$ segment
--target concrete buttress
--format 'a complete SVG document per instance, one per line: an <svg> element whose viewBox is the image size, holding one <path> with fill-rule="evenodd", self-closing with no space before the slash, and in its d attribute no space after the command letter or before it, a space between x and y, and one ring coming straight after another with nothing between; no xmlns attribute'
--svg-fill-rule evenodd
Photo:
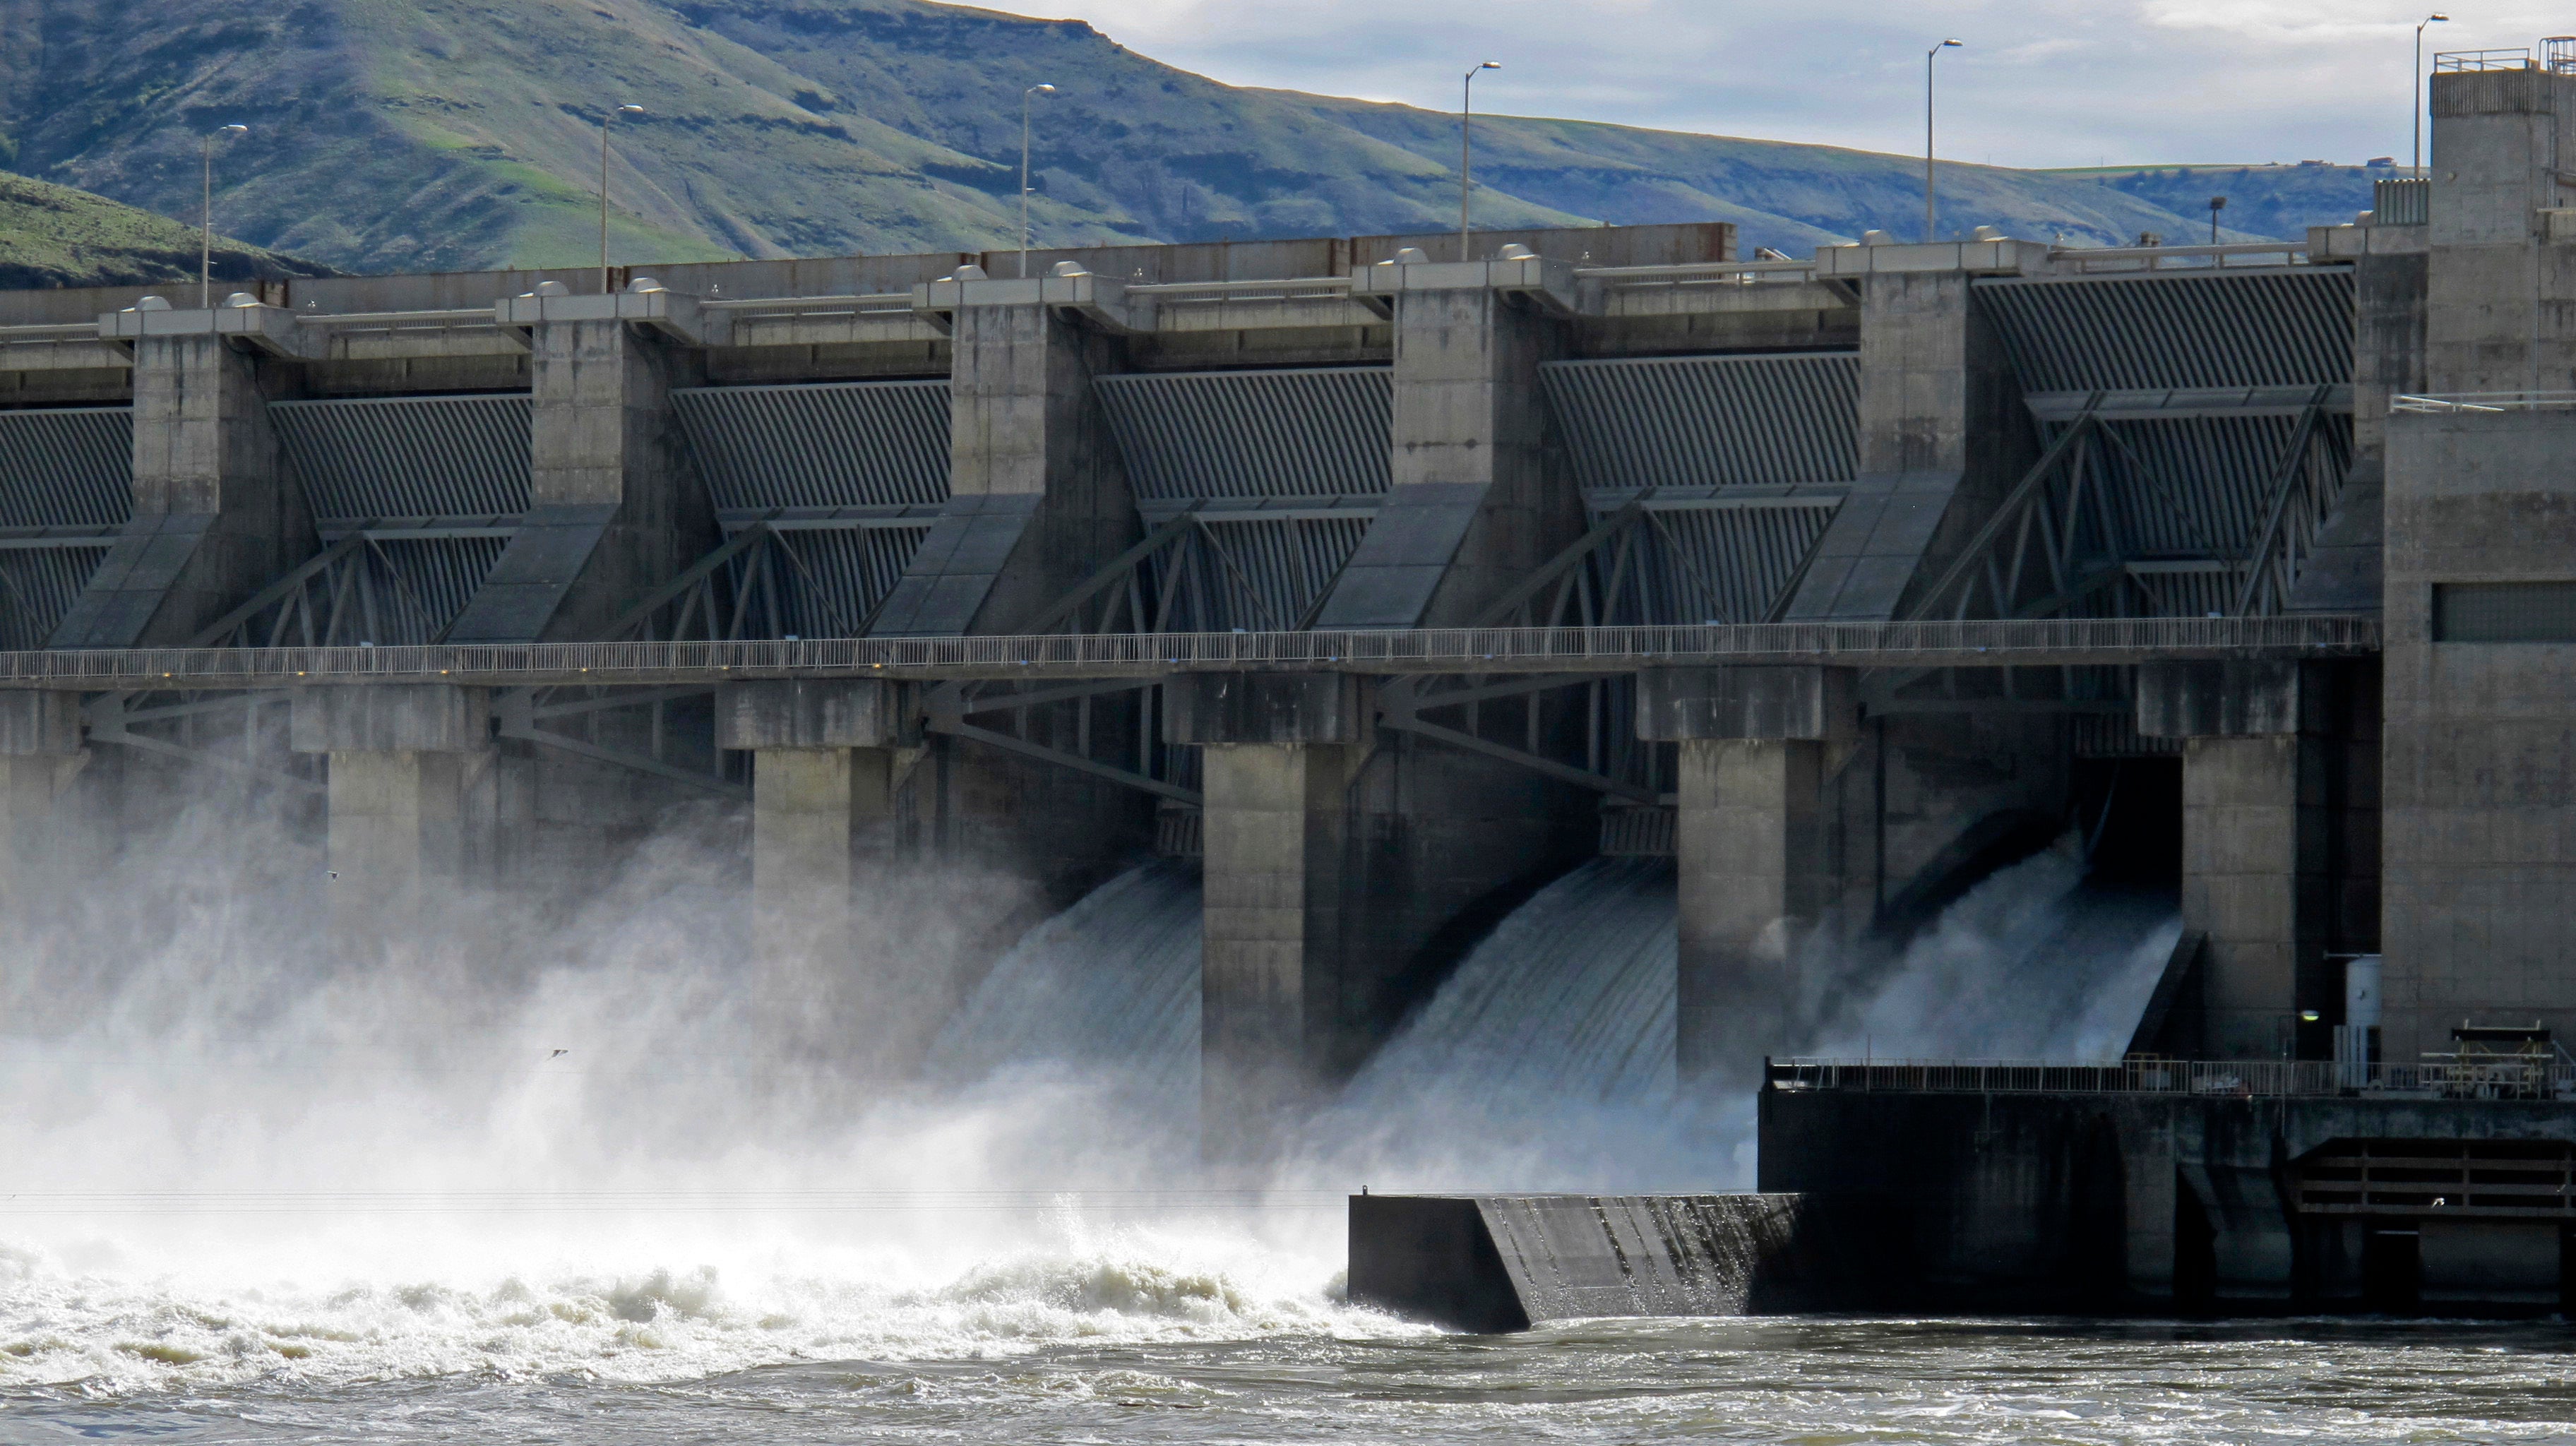
<svg viewBox="0 0 2576 1446"><path fill-rule="evenodd" d="M131 518L54 632L50 647L126 647L183 644L310 550L310 523L281 477L278 444L267 415L268 364L216 328L216 312L149 313L157 328L133 339L133 508Z"/></svg>

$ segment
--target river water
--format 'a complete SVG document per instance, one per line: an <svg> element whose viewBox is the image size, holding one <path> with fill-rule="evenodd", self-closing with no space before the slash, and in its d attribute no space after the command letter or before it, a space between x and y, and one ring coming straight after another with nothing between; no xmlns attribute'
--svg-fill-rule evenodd
<svg viewBox="0 0 2576 1446"><path fill-rule="evenodd" d="M2576 1338L2558 1326L2307 1322L2205 1325L1801 1319L1565 1324L1501 1340L1450 1336L1343 1302L1343 1194L1354 1188L1732 1189L1750 1185L1748 1112L1680 1099L1671 1076L1671 881L1659 865L1604 861L1543 892L1475 952L1257 1198L1202 1181L1195 1116L1196 882L1166 864L1141 869L1022 941L907 1072L854 1067L868 1022L906 999L937 997L941 923L994 908L988 884L913 883L871 923L868 993L850 994L849 970L761 972L720 945L740 932L708 849L671 841L573 921L509 920L512 951L453 949L385 969L313 952L311 861L206 812L195 836L131 855L112 905L12 936L0 1006L0 1441L1170 1441L1724 1440L1802 1442L2576 1441ZM2000 1018L2036 1029L2016 1049L2116 1049L2121 1028L2084 1002L2133 993L2166 923L2078 896L2079 870L2042 859L1973 897L1830 1022L1886 1047L1964 1052ZM2082 936L2097 957L2081 980L2031 969Z"/></svg>
<svg viewBox="0 0 2576 1446"><path fill-rule="evenodd" d="M2224 1323L1786 1319L1568 1322L1504 1339L1441 1335L1333 1305L1321 1280L1305 1288L1121 1259L1114 1251L1089 1258L994 1261L920 1292L809 1278L748 1289L665 1282L658 1300L570 1282L469 1291L435 1283L351 1285L310 1298L269 1290L188 1295L60 1281L12 1291L0 1335L0 1439L31 1442L105 1437L197 1441L825 1442L1670 1441L1841 1443L2576 1442L2576 1333L2560 1326L2302 1322Z"/></svg>

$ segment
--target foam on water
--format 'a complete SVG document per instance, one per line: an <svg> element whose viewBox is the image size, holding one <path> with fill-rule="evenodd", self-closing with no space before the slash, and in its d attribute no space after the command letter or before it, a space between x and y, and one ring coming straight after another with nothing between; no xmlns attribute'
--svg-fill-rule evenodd
<svg viewBox="0 0 2576 1446"><path fill-rule="evenodd" d="M1007 1359L1062 1346L1253 1340L1274 1335L1388 1337L1423 1330L1339 1302L1318 1261L1234 1231L1133 1229L1082 1245L1063 1241L993 1254L947 1279L907 1281L921 1266L892 1252L873 1269L857 1259L771 1274L693 1267L616 1273L596 1268L508 1275L402 1274L341 1278L304 1273L220 1281L74 1270L41 1252L0 1246L0 1394L56 1383L112 1394L282 1381L314 1386L453 1375L525 1380L566 1375L621 1382L669 1381L802 1361Z"/></svg>

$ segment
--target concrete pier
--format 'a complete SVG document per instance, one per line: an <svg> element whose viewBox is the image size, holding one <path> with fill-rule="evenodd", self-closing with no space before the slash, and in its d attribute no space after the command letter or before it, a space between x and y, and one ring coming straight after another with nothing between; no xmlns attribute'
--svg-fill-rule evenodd
<svg viewBox="0 0 2576 1446"><path fill-rule="evenodd" d="M2332 904L2325 701L2328 682L2323 669L2308 664L2153 664L2140 668L2137 727L2142 736L2183 740L2183 912L2185 928L2207 934L2202 1041L2209 1054L2226 1058L2284 1058L2316 1053L2318 1028L2301 1031L2301 1010L2319 1013L2319 1026L2341 984L2324 966Z"/></svg>
<svg viewBox="0 0 2576 1446"><path fill-rule="evenodd" d="M490 858L492 755L488 690L428 684L373 686L325 686L296 694L290 724L294 751L329 755L329 856L331 916L335 945L352 956L416 946L438 919L459 922L458 907Z"/></svg>
<svg viewBox="0 0 2576 1446"><path fill-rule="evenodd" d="M265 410L269 395L290 386L279 363L235 346L239 314L271 310L257 307L205 311L127 311L133 351L133 505L131 519L54 631L54 647L120 647L181 644L312 549L311 526L281 474L278 444Z"/></svg>
<svg viewBox="0 0 2576 1446"><path fill-rule="evenodd" d="M712 511L680 448L669 392L699 379L704 365L697 352L672 342L690 338L690 311L673 320L668 293L647 291L595 296L532 294L502 304L512 322L525 325L531 357L530 511L448 635L461 643L599 638L611 616L715 544Z"/></svg>
<svg viewBox="0 0 2576 1446"><path fill-rule="evenodd" d="M1391 484L1384 505L1318 615L1316 627L1460 626L1581 532L1581 515L1572 486L1550 466L1548 413L1540 387L1539 364L1564 354L1571 267L1533 257L1457 263L1400 260L1367 267L1363 284L1393 309Z"/></svg>
<svg viewBox="0 0 2576 1446"><path fill-rule="evenodd" d="M1345 676L1237 674L1191 677L1167 693L1167 735L1201 749L1205 813L1205 904L1202 967L1202 1147L1212 1159L1262 1159L1353 1057L1353 1015L1364 1021L1385 957L1366 928L1366 893L1350 887L1354 774L1370 743L1370 712L1358 679Z"/></svg>
<svg viewBox="0 0 2576 1446"><path fill-rule="evenodd" d="M1851 673L1838 669L1749 667L1733 669L1654 669L1641 674L1637 726L1641 739L1678 743L1676 847L1679 890L1676 1066L1683 1078L1726 1090L1751 1084L1764 1054L1789 1049L1800 992L1793 964L1832 892L1824 851L1822 779L1827 744L1849 740L1857 723Z"/></svg>
<svg viewBox="0 0 2576 1446"><path fill-rule="evenodd" d="M59 818L69 786L87 761L77 694L32 692L0 696L0 918L23 919L34 916L65 877L67 831Z"/></svg>
<svg viewBox="0 0 2576 1446"><path fill-rule="evenodd" d="M918 746L918 720L907 688L870 682L757 682L728 685L718 693L718 745L754 754L752 826L753 950L766 966L849 958L852 951L854 889L869 855L884 856L888 849L898 748Z"/></svg>

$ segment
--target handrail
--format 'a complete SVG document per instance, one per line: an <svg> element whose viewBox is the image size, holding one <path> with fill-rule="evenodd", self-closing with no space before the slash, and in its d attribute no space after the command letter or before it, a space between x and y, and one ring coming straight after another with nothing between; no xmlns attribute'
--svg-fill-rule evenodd
<svg viewBox="0 0 2576 1446"><path fill-rule="evenodd" d="M1837 623L1811 622L1666 626L1194 633L1060 633L1016 636L442 645L357 648L55 650L0 653L0 687L105 690L279 686L332 682L438 682L515 685L562 680L599 685L792 677L983 678L1159 677L1194 671L1338 671L1377 674L1627 672L1647 667L1777 663L1872 667L2112 665L2209 658L2358 656L2379 650L2380 621L2369 614L2320 614L2247 618L2070 618Z"/></svg>
<svg viewBox="0 0 2576 1446"><path fill-rule="evenodd" d="M1616 284L1623 281L1650 284L1657 281L1778 273L1813 273L1818 265L1815 260L1780 260L1680 263L1611 267L1576 267L1574 274L1579 280L1600 280Z"/></svg>
<svg viewBox="0 0 2576 1446"><path fill-rule="evenodd" d="M2501 391L2497 392L2441 394L2401 394L2392 398L2390 410L2394 413L2444 414L2576 409L2576 391Z"/></svg>
<svg viewBox="0 0 2576 1446"><path fill-rule="evenodd" d="M913 300L911 291L822 295L791 297L703 299L698 302L700 310L737 311L758 308L777 308L800 310L863 306L868 303L878 303L881 309L909 311Z"/></svg>
<svg viewBox="0 0 2576 1446"><path fill-rule="evenodd" d="M456 324L494 326L499 325L493 306L475 308L426 309L347 313L296 313L295 318L300 325L321 327L375 325L400 325L405 323L451 325Z"/></svg>
<svg viewBox="0 0 2576 1446"><path fill-rule="evenodd" d="M1163 282L1130 284L1124 288L1128 293L1162 296L1180 296L1188 294L1223 294L1268 292L1289 288L1348 291L1355 284L1352 277L1346 275L1266 280L1229 280L1198 282Z"/></svg>
<svg viewBox="0 0 2576 1446"><path fill-rule="evenodd" d="M2079 274L2099 270L2154 270L2190 267L2220 268L2252 258L2282 258L2273 264L2305 265L2309 249L2304 241L2286 241L2125 247L2053 247L2048 254L2052 263L2072 266Z"/></svg>
<svg viewBox="0 0 2576 1446"><path fill-rule="evenodd" d="M2188 1060L2135 1055L2114 1062L1993 1059L1864 1059L1796 1057L1766 1061L1766 1088L1795 1092L2164 1094L2209 1098L2337 1097L2346 1095L2498 1100L2576 1097L2576 1066L2549 1056L2500 1055L2405 1064L2325 1060Z"/></svg>
<svg viewBox="0 0 2576 1446"><path fill-rule="evenodd" d="M2532 69L2531 50L2527 47L2506 47L2475 50L2436 52L2433 58L2433 68L2438 73Z"/></svg>

